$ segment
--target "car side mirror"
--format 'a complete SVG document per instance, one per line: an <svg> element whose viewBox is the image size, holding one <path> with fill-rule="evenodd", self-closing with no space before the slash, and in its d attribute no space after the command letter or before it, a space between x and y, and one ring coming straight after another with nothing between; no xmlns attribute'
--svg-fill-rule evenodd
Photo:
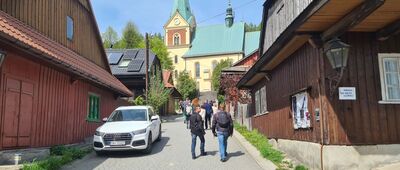
<svg viewBox="0 0 400 170"><path fill-rule="evenodd" d="M159 117L157 116L152 116L151 119L151 121L154 121L159 119Z"/></svg>
<svg viewBox="0 0 400 170"><path fill-rule="evenodd" d="M108 118L106 117L102 119L103 122L107 122Z"/></svg>

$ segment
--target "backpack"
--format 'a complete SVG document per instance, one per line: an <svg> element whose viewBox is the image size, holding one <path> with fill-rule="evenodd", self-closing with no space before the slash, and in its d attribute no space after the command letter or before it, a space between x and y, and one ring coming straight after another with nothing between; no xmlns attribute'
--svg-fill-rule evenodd
<svg viewBox="0 0 400 170"><path fill-rule="evenodd" d="M230 124L230 120L227 113L225 112L221 112L217 113L217 115L216 120L219 127L224 128L229 128Z"/></svg>

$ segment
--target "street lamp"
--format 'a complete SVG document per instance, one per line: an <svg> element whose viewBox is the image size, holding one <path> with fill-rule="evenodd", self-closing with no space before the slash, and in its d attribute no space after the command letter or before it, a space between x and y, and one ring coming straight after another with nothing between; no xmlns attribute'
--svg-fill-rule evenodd
<svg viewBox="0 0 400 170"><path fill-rule="evenodd" d="M330 96L332 97L338 87L341 80L342 79L344 70L347 65L348 58L350 45L347 44L343 42L339 39L335 38L325 43L324 48L324 50L325 54L329 61L333 69L337 71L331 76L326 77L330 80Z"/></svg>
<svg viewBox="0 0 400 170"><path fill-rule="evenodd" d="M337 38L334 38L326 43L324 46L325 53L332 67L332 68L337 70L345 68L347 65L348 56L349 52L350 45L347 44L341 41Z"/></svg>

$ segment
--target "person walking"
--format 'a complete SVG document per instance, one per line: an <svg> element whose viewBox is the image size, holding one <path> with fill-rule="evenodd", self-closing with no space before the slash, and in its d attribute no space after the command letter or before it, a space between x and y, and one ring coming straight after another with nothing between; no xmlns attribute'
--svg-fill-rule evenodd
<svg viewBox="0 0 400 170"><path fill-rule="evenodd" d="M203 105L205 112L205 129L208 129L209 126L211 129L211 118L213 114L213 109L211 104L207 101L203 104Z"/></svg>
<svg viewBox="0 0 400 170"><path fill-rule="evenodd" d="M213 135L218 138L219 145L220 159L221 162L225 162L227 159L227 143L228 137L233 135L233 121L231 117L231 115L226 112L225 111L225 106L222 102L219 106L219 111L213 116L212 129Z"/></svg>
<svg viewBox="0 0 400 170"><path fill-rule="evenodd" d="M207 155L207 153L205 151L205 137L204 139L205 132L203 126L203 121L199 113L200 113L201 109L199 105L193 104L192 104L195 109L190 117L190 125L192 141L191 148L192 159L196 159L195 149L196 145L197 137L199 137L201 143L200 144L200 155L203 156Z"/></svg>

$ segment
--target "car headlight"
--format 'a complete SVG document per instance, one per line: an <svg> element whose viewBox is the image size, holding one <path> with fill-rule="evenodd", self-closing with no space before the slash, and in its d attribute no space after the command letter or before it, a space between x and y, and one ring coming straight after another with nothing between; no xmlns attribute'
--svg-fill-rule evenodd
<svg viewBox="0 0 400 170"><path fill-rule="evenodd" d="M142 129L134 131L133 130L133 134L138 135L138 134L142 134L146 133L146 129Z"/></svg>
<svg viewBox="0 0 400 170"><path fill-rule="evenodd" d="M104 132L96 131L95 132L95 136L103 136L105 133Z"/></svg>

